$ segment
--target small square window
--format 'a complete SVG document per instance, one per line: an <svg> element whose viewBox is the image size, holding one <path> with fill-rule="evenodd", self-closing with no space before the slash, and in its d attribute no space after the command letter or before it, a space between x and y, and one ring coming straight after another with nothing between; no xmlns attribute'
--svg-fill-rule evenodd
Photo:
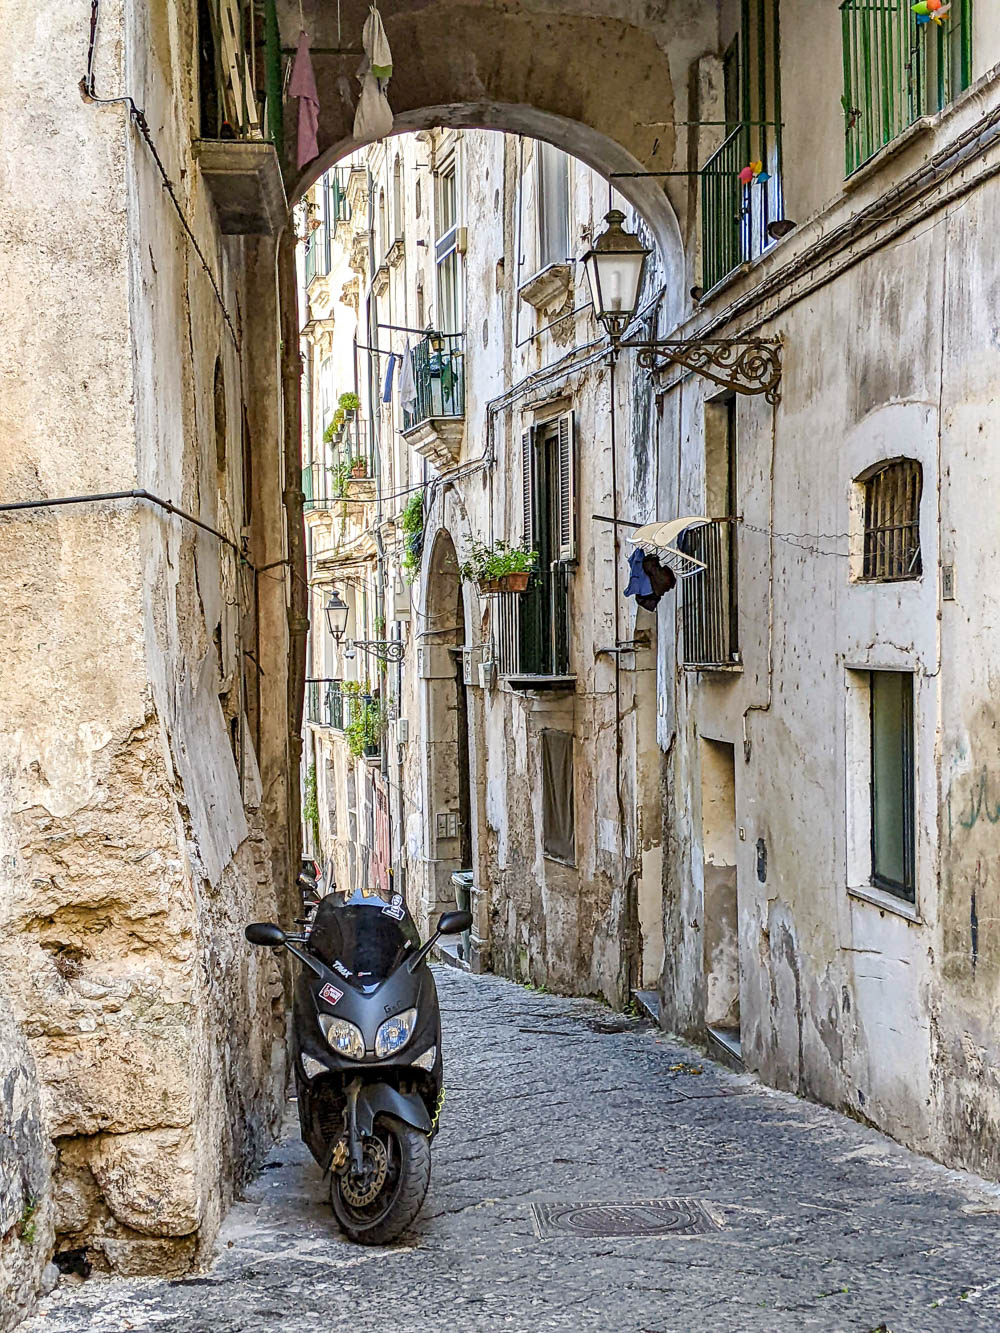
<svg viewBox="0 0 1000 1333"><path fill-rule="evenodd" d="M877 581L894 581L918 578L922 571L919 529L919 510L922 487L921 465L912 459L897 459L868 470L857 479L863 490L863 542L862 579Z"/></svg>

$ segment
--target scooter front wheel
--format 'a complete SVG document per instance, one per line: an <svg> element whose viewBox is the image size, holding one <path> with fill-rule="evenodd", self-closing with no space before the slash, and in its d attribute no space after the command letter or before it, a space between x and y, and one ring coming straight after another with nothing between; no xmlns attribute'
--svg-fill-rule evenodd
<svg viewBox="0 0 1000 1333"><path fill-rule="evenodd" d="M364 1170L360 1176L353 1177L347 1173L333 1175L331 1182L331 1205L341 1227L351 1241L368 1245L384 1245L397 1238L412 1223L422 1204L429 1185L431 1160L428 1136L394 1118L380 1117L364 1144Z"/></svg>

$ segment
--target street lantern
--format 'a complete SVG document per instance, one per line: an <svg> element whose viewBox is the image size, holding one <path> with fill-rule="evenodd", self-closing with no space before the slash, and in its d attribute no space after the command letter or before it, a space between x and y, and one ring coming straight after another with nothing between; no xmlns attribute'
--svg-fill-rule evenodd
<svg viewBox="0 0 1000 1333"><path fill-rule="evenodd" d="M650 253L637 236L624 230L625 214L614 208L606 216L606 229L595 241L592 248L582 259L588 276L595 315L604 325L612 339L620 338L635 315L646 258Z"/></svg>
<svg viewBox="0 0 1000 1333"><path fill-rule="evenodd" d="M326 609L326 615L330 633L338 645L341 641L346 630L349 615L349 609L347 605L341 598L337 589L333 587Z"/></svg>

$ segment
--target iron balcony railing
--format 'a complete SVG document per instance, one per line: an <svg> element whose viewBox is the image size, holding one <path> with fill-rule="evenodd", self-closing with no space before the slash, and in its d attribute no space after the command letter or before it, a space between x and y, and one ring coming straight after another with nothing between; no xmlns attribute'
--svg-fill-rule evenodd
<svg viewBox="0 0 1000 1333"><path fill-rule="evenodd" d="M571 564L556 562L548 571L536 571L526 592L522 594L503 593L496 598L495 650L499 674L506 676L568 676L571 670L569 625Z"/></svg>
<svg viewBox="0 0 1000 1333"><path fill-rule="evenodd" d="M730 666L739 663L736 524L732 519L716 519L688 530L681 540L682 550L706 564L704 570L683 580L681 608L682 637L681 641L682 663L689 667L713 667Z"/></svg>
<svg viewBox="0 0 1000 1333"><path fill-rule="evenodd" d="M702 278L705 291L712 289L743 264L759 256L774 241L768 232L768 226L782 216L783 206L780 174L776 168L776 151L770 126L740 124L731 131L701 170L702 236ZM769 178L745 184L740 180L740 172L754 160L762 161Z"/></svg>
<svg viewBox="0 0 1000 1333"><path fill-rule="evenodd" d="M331 265L331 245L330 230L326 223L322 223L309 234L305 244L305 281L307 286L318 276L324 276L329 273Z"/></svg>
<svg viewBox="0 0 1000 1333"><path fill-rule="evenodd" d="M345 697L342 692L340 681L332 681L328 689L326 699L328 725L337 730L344 731L344 709Z"/></svg>
<svg viewBox="0 0 1000 1333"><path fill-rule="evenodd" d="M410 430L421 422L440 417L463 417L465 412L464 345L463 334L442 335L434 334L425 338L412 349L413 373L416 398L403 405L404 430Z"/></svg>
<svg viewBox="0 0 1000 1333"><path fill-rule="evenodd" d="M844 109L846 120L846 173L851 174L922 116L939 112L972 82L972 0L954 0L940 24L933 22L919 23L909 0L845 0L841 5L843 39Z"/></svg>
<svg viewBox="0 0 1000 1333"><path fill-rule="evenodd" d="M199 28L200 66L200 134L206 139L270 140L282 154L283 142L280 39L275 0L203 0L200 9L203 19Z"/></svg>

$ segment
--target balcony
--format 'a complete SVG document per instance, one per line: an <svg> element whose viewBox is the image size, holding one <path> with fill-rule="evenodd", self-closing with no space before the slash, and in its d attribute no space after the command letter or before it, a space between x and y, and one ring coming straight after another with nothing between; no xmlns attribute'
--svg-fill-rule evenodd
<svg viewBox="0 0 1000 1333"><path fill-rule="evenodd" d="M536 571L526 592L522 594L501 593L495 598L496 616L494 636L498 670L512 688L520 690L573 690L576 678L571 674L569 621L571 564L557 562L545 571Z"/></svg>
<svg viewBox="0 0 1000 1333"><path fill-rule="evenodd" d="M737 556L735 520L723 518L687 530L679 544L684 553L702 561L706 567L702 572L683 580L681 607L681 660L685 667L695 669L732 669L740 665L737 608Z"/></svg>
<svg viewBox="0 0 1000 1333"><path fill-rule="evenodd" d="M204 0L199 38L200 64L200 136L193 145L203 178L215 203L223 234L275 235L286 222L287 206L279 161L282 150L281 59L275 0L266 0L261 8L249 0Z"/></svg>
<svg viewBox="0 0 1000 1333"><path fill-rule="evenodd" d="M434 334L424 338L412 351L415 398L403 405L403 435L408 444L443 469L451 467L460 457L465 421L464 340L461 334L442 335Z"/></svg>
<svg viewBox="0 0 1000 1333"><path fill-rule="evenodd" d="M972 0L953 0L946 20L940 25L930 22L920 25L911 9L911 0L846 0L841 4L846 128L846 175L850 175L923 116L937 113L971 83Z"/></svg>
<svg viewBox="0 0 1000 1333"><path fill-rule="evenodd" d="M331 240L329 227L322 223L310 233L305 243L305 282L307 289L315 278L325 276L329 273L331 266Z"/></svg>
<svg viewBox="0 0 1000 1333"><path fill-rule="evenodd" d="M768 226L783 216L780 177L775 170L766 181L743 185L738 174L752 160L768 161L768 127L741 124L731 131L706 163L701 172L702 232L702 283L706 294L745 264L758 257L773 242L768 233Z"/></svg>

